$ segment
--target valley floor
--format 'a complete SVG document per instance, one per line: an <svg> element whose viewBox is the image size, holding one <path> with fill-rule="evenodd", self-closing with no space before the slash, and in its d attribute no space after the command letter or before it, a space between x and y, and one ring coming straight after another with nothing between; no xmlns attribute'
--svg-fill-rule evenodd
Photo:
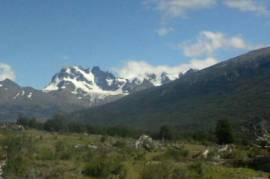
<svg viewBox="0 0 270 179"><path fill-rule="evenodd" d="M243 163L250 155L269 155L267 151L240 146L234 146L231 151L223 148L224 151L214 144L209 143L204 145L196 142L177 141L164 143L155 140L152 147L148 146L135 147L136 139L83 134L68 134L50 133L36 130L14 131L8 131L2 130L0 133L0 161L6 161L6 165L3 168L3 178L11 179L14 178L49 178L70 179L99 178L126 179L177 179L181 178L185 179L207 178L220 179L225 178L232 179L236 178L243 179L247 178L262 179L268 179L270 174L262 171L256 171L247 167Z"/></svg>

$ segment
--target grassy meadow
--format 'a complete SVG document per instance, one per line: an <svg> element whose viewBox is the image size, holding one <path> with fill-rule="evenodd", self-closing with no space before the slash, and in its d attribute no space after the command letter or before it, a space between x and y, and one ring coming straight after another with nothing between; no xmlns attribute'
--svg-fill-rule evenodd
<svg viewBox="0 0 270 179"><path fill-rule="evenodd" d="M0 160L7 162L3 167L3 177L8 179L19 178L47 178L84 179L88 178L135 179L197 179L213 179L226 178L231 179L268 178L270 174L260 171L255 171L248 166L247 162L250 157L257 155L269 155L268 151L261 149L255 149L251 147L239 146L235 146L234 151L218 153L218 146L212 143L203 143L192 141L154 141L156 147L151 149L139 148L135 148L136 139L130 138L113 137L101 135L90 135L86 133L77 134L73 133L61 133L47 132L36 130L14 131L2 130L0 133ZM203 154L206 150L209 151L206 157Z"/></svg>

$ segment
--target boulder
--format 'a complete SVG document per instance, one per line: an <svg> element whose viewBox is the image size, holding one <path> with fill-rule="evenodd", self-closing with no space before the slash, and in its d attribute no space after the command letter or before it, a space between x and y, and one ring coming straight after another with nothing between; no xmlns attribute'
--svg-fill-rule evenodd
<svg viewBox="0 0 270 179"><path fill-rule="evenodd" d="M135 146L137 150L138 149L142 148L147 150L151 150L156 148L156 147L153 140L150 136L144 135L143 135L135 142Z"/></svg>
<svg viewBox="0 0 270 179"><path fill-rule="evenodd" d="M232 153L235 148L235 146L231 144L231 145L226 144L228 145L223 145L218 148L218 153L226 153L224 152L228 153Z"/></svg>

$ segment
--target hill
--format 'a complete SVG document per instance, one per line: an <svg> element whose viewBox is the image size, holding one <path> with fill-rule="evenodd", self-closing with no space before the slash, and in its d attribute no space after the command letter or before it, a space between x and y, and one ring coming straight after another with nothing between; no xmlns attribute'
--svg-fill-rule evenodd
<svg viewBox="0 0 270 179"><path fill-rule="evenodd" d="M73 113L72 119L85 121L90 124L116 126L126 126L141 129L155 130L164 125L171 125L184 132L198 130L210 129L215 125L217 120L224 119L228 119L237 127L246 123L256 117L263 120L269 121L270 117L269 111L270 103L270 48L263 48L223 62L203 70L199 71L192 71L171 83L162 86L141 91L123 98L117 101L98 107Z"/></svg>

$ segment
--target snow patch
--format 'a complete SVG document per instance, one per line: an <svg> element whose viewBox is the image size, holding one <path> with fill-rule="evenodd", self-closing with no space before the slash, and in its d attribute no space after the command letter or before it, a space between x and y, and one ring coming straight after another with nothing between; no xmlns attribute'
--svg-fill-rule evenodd
<svg viewBox="0 0 270 179"><path fill-rule="evenodd" d="M60 83L60 79L58 78L56 79L55 80L55 81L49 84L43 91L46 92L56 91L59 90L58 84Z"/></svg>
<svg viewBox="0 0 270 179"><path fill-rule="evenodd" d="M20 95L20 92L16 94L13 98L13 99L17 99Z"/></svg>
<svg viewBox="0 0 270 179"><path fill-rule="evenodd" d="M53 82L48 85L43 91L46 92L56 91L59 90L60 83L63 82L69 82L75 86L75 89L71 93L76 95L81 91L85 93L90 95L94 94L95 97L98 96L100 97L114 95L119 95L123 93L121 86L119 90L113 91L107 91L100 88L95 82L95 76L90 72L88 73L79 67L75 66L71 67L66 69L65 72L69 74L72 74L72 69L76 71L76 73L80 74L85 80L79 80L78 77L73 78L75 77L66 76L60 79L58 78L60 77L55 78ZM112 86L113 82L113 79L107 79L108 85ZM65 86L62 86L61 89L65 89ZM123 82L123 79L119 79L122 80Z"/></svg>
<svg viewBox="0 0 270 179"><path fill-rule="evenodd" d="M112 86L114 80L112 79L106 79L107 82L109 86Z"/></svg>
<svg viewBox="0 0 270 179"><path fill-rule="evenodd" d="M32 92L31 92L26 96L30 99L32 98Z"/></svg>

